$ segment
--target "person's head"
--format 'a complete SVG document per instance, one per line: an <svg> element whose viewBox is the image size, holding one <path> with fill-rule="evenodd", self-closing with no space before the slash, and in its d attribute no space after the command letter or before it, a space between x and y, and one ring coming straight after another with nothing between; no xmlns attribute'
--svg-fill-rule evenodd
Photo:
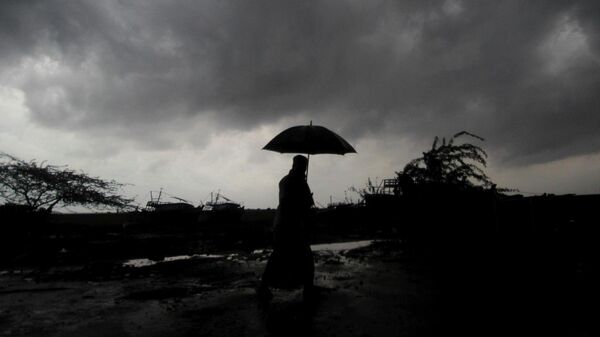
<svg viewBox="0 0 600 337"><path fill-rule="evenodd" d="M300 155L296 155L295 157L294 155L293 162L292 171L298 174L305 174L306 171L308 166L308 159L304 156Z"/></svg>

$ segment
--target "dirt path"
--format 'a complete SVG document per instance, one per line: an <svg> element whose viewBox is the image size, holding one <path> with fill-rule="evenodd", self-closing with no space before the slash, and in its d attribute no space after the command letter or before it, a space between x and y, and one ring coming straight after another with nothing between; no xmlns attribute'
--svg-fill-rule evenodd
<svg viewBox="0 0 600 337"><path fill-rule="evenodd" d="M141 268L123 267L119 264L95 273L88 267L49 271L42 275L27 270L20 273L6 272L1 275L0 302L0 335L5 336L301 336L403 336L430 335L435 317L432 307L434 291L429 278L423 272L406 267L401 254L372 248L361 248L356 250L332 252L327 250L316 253L316 284L321 287L319 298L314 305L303 304L301 291L275 291L275 297L269 306L261 306L256 302L254 290L265 263L268 252L240 255L231 255L220 258L198 258L169 262Z"/></svg>

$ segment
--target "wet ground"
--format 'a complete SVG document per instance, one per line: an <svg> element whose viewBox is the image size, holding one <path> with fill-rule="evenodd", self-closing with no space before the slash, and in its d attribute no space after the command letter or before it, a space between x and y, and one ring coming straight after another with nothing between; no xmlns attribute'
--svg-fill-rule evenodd
<svg viewBox="0 0 600 337"><path fill-rule="evenodd" d="M375 242L364 241L348 244L322 245L314 246L316 265L315 283L320 289L315 303L303 303L301 290L289 291L277 290L270 305L260 305L256 300L255 289L269 253L268 249L243 252L232 251L209 255L196 254L168 257L157 260L144 259L97 262L93 264L57 267L44 270L34 269L20 269L0 271L0 335L5 336L297 336L401 336L432 335L436 320L434 306L436 291L427 270L408 264L397 242Z"/></svg>

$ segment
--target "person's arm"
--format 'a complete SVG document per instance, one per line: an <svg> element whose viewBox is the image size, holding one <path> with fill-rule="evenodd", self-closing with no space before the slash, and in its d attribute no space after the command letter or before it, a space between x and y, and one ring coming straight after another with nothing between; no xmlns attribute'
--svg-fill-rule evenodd
<svg viewBox="0 0 600 337"><path fill-rule="evenodd" d="M311 208L314 204L313 194L310 189L307 183L305 183L303 187L304 191L304 195L305 205L308 207L306 208Z"/></svg>

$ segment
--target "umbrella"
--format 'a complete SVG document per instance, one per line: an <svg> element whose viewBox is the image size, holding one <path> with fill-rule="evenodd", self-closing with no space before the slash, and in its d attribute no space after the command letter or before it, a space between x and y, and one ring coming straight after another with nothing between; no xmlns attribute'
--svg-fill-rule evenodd
<svg viewBox="0 0 600 337"><path fill-rule="evenodd" d="M346 153L356 153L355 149L345 140L334 132L322 126L312 125L312 120L309 125L304 125L291 127L281 132L268 143L262 149L283 153L301 153L308 154L309 159L311 154L334 154L343 155Z"/></svg>

